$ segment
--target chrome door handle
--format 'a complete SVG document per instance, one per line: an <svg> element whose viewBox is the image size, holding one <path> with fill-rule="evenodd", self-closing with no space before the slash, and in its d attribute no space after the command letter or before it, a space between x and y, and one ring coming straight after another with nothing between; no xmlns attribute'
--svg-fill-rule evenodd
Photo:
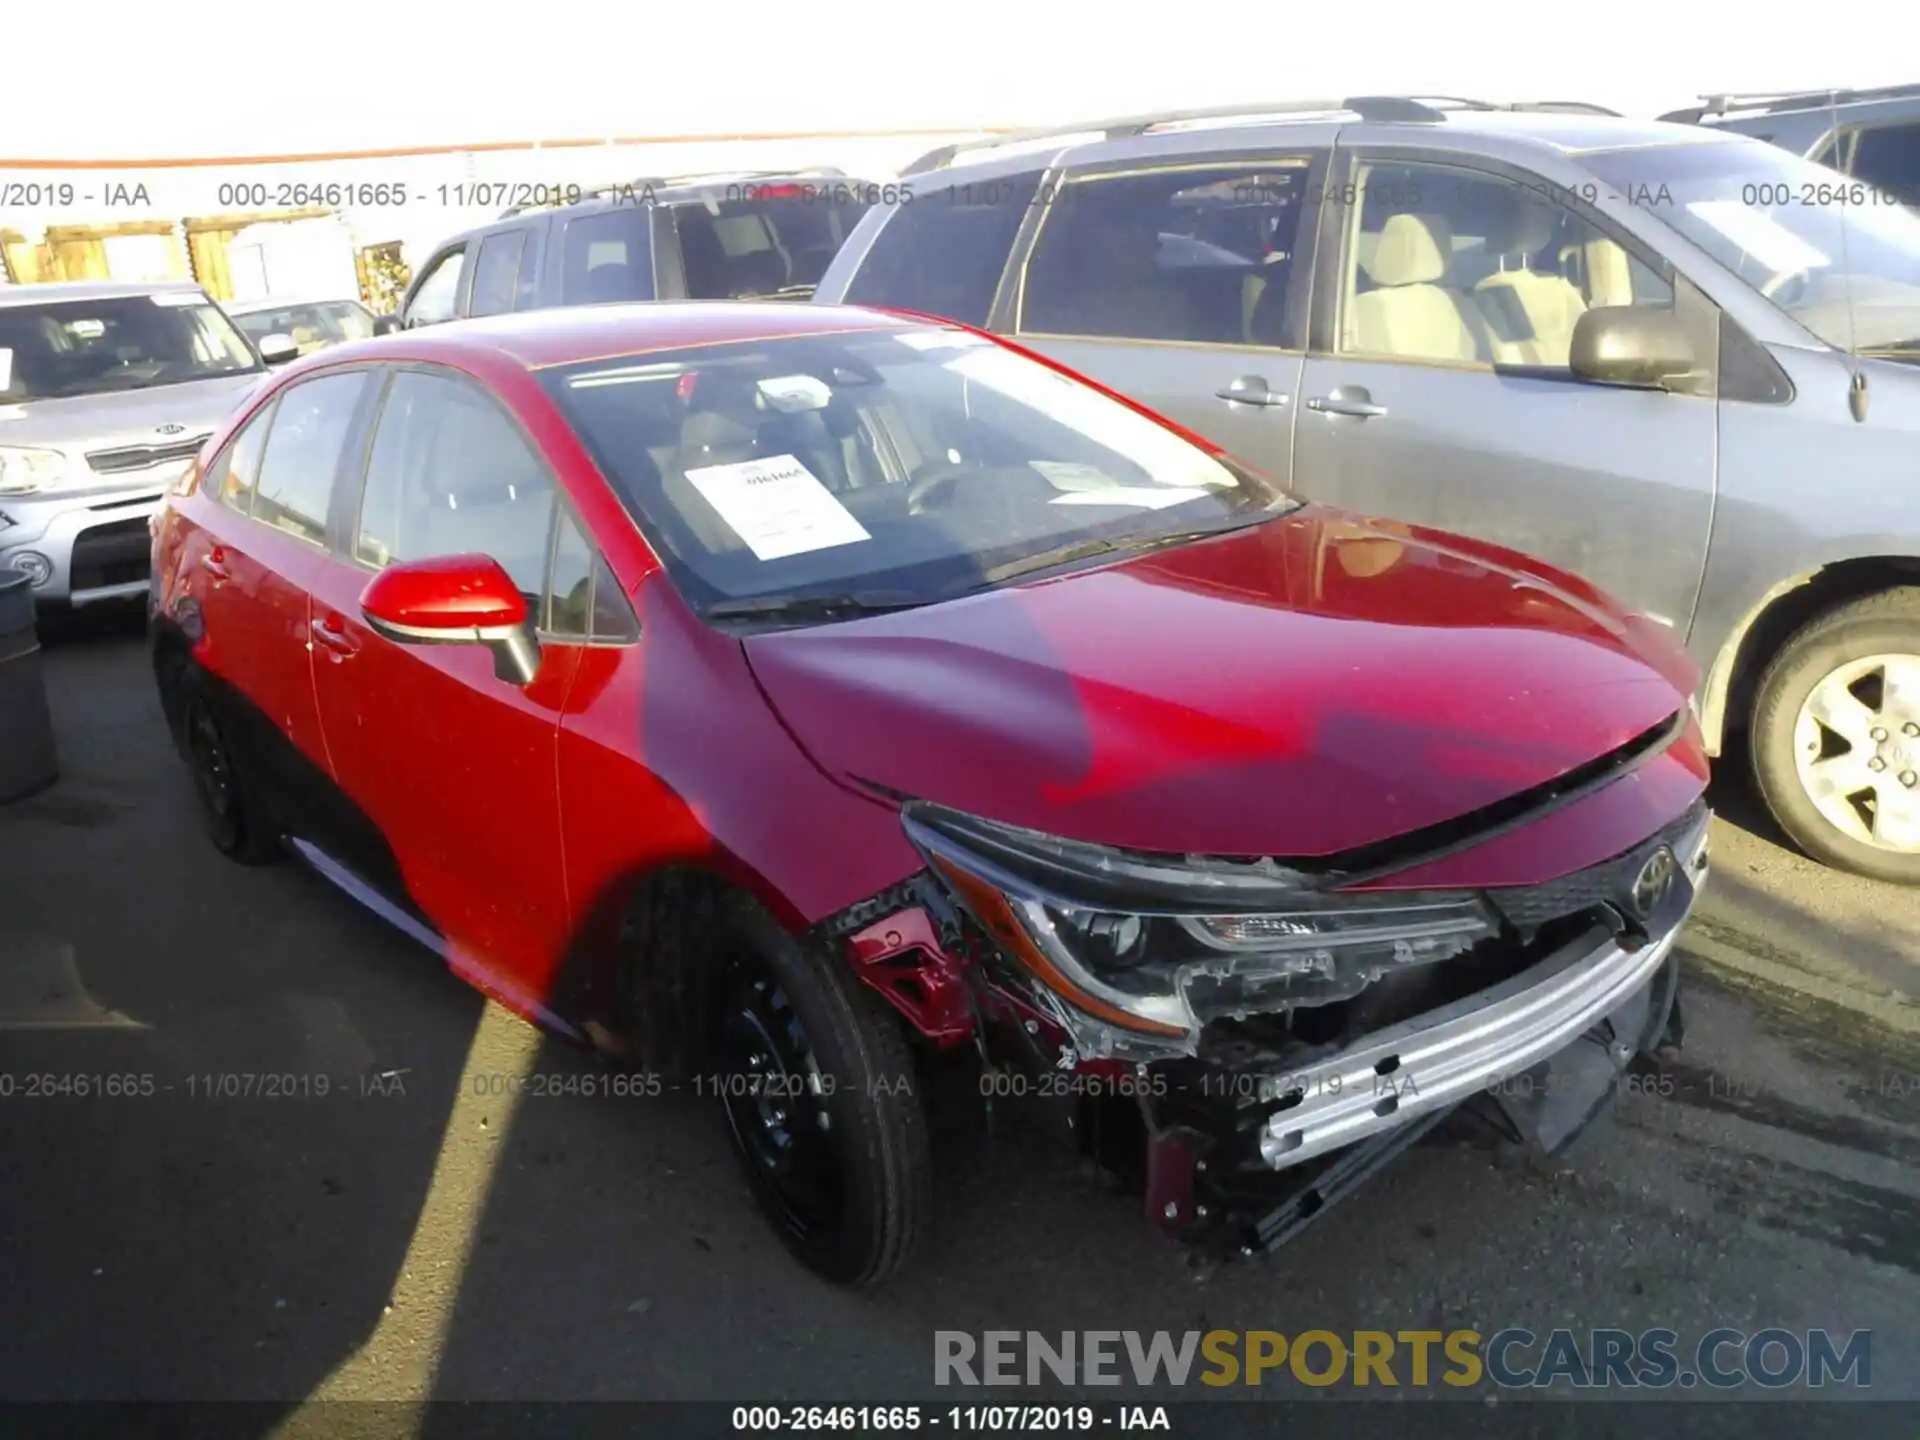
<svg viewBox="0 0 1920 1440"><path fill-rule="evenodd" d="M231 578L231 573L225 564L217 560L210 554L202 555L199 563L202 571L218 582L223 582Z"/></svg>
<svg viewBox="0 0 1920 1440"><path fill-rule="evenodd" d="M1216 397L1231 403L1268 407L1282 406L1288 403L1290 397L1286 394L1272 390L1263 377L1256 375L1245 375L1235 379L1226 387L1216 391Z"/></svg>
<svg viewBox="0 0 1920 1440"><path fill-rule="evenodd" d="M1308 408L1319 413L1365 418L1381 417L1387 414L1387 408L1371 401L1368 392L1356 386L1353 390L1338 389L1326 396L1311 397L1306 403Z"/></svg>

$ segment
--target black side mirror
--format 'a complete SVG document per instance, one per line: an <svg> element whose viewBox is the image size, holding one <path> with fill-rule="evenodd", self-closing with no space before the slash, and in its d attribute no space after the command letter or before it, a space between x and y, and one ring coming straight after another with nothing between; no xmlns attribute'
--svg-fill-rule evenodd
<svg viewBox="0 0 1920 1440"><path fill-rule="evenodd" d="M373 335L382 336L398 332L403 328L400 318L397 314L383 314L375 316L373 324Z"/></svg>
<svg viewBox="0 0 1920 1440"><path fill-rule="evenodd" d="M1611 306L1588 310L1576 323L1570 343L1569 367L1576 376L1593 382L1641 388L1668 388L1672 382L1692 374L1698 362L1691 343L1678 317L1667 311L1645 307Z"/></svg>

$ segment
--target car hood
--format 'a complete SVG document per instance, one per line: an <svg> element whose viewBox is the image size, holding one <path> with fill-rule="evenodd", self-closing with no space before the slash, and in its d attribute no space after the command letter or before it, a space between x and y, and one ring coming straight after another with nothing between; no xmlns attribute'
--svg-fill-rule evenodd
<svg viewBox="0 0 1920 1440"><path fill-rule="evenodd" d="M247 372L176 384L0 405L0 444L55 448L78 454L143 445L169 447L209 436L253 387L267 377L264 372Z"/></svg>
<svg viewBox="0 0 1920 1440"><path fill-rule="evenodd" d="M747 639L746 654L769 699L797 739L830 774L1038 831L1114 846L1186 854L1326 856L1456 818L1589 763L1669 719L1687 703L1693 667L1670 637L1612 607L1580 582L1476 543L1311 506L1253 528L1100 567L915 610Z"/></svg>

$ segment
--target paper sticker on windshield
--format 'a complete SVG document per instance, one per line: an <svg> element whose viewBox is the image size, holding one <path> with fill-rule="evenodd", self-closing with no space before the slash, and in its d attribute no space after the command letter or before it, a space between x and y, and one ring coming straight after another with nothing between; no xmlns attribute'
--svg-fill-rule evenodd
<svg viewBox="0 0 1920 1440"><path fill-rule="evenodd" d="M1113 487L1116 483L1113 478L1095 466L1077 462L1041 461L1028 461L1030 467L1046 478L1055 488L1066 491L1102 490Z"/></svg>
<svg viewBox="0 0 1920 1440"><path fill-rule="evenodd" d="M1777 273L1787 274L1831 265L1831 258L1785 228L1771 216L1746 204L1729 200L1690 202L1686 209L1741 247L1744 251Z"/></svg>
<svg viewBox="0 0 1920 1440"><path fill-rule="evenodd" d="M155 293L150 297L153 304L167 308L189 307L209 303L208 298L204 293L198 291L170 292Z"/></svg>
<svg viewBox="0 0 1920 1440"><path fill-rule="evenodd" d="M1158 509L1205 497L1210 493L1207 489L1165 486L1127 486L1111 485L1101 489L1074 490L1056 497L1049 503L1057 505L1110 505Z"/></svg>
<svg viewBox="0 0 1920 1440"><path fill-rule="evenodd" d="M931 330L902 333L895 337L900 343L921 351L974 347L992 344L989 340L965 331Z"/></svg>
<svg viewBox="0 0 1920 1440"><path fill-rule="evenodd" d="M10 348L0 348L0 393L11 387L11 373L13 354Z"/></svg>
<svg viewBox="0 0 1920 1440"><path fill-rule="evenodd" d="M792 455L782 455L758 460L686 470L685 477L760 560L767 561L871 539L870 535L825 486Z"/></svg>
<svg viewBox="0 0 1920 1440"><path fill-rule="evenodd" d="M781 413L799 413L824 409L832 400L832 391L826 383L811 375L793 375L761 379L756 387L770 407Z"/></svg>

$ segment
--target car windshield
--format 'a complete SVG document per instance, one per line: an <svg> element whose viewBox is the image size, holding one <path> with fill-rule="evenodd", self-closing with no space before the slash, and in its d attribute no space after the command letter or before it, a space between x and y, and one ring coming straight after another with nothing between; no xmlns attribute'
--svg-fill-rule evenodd
<svg viewBox="0 0 1920 1440"><path fill-rule="evenodd" d="M1920 216L1903 203L1913 197L1886 192L1758 141L1728 141L1639 148L1588 156L1584 164L1615 192L1647 208L1729 268L1797 322L1833 346L1867 352L1920 353Z"/></svg>
<svg viewBox="0 0 1920 1440"><path fill-rule="evenodd" d="M361 307L343 302L329 302L253 310L232 316L235 324L257 343L276 334L289 336L303 355L332 343L371 337L373 330L372 318Z"/></svg>
<svg viewBox="0 0 1920 1440"><path fill-rule="evenodd" d="M548 385L691 602L736 612L841 599L850 605L910 605L945 598L1090 555L1120 553L1262 520L1293 503L1268 482L1209 453L1131 407L967 331L916 327L785 338L589 362L546 372Z"/></svg>
<svg viewBox="0 0 1920 1440"><path fill-rule="evenodd" d="M261 370L257 356L223 313L201 293L175 292L0 307L0 404L148 388Z"/></svg>

